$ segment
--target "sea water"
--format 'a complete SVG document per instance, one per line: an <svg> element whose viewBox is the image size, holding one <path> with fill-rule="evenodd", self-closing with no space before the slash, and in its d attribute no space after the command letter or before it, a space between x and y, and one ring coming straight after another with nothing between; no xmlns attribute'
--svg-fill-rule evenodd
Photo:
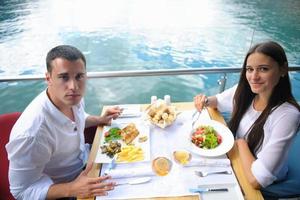
<svg viewBox="0 0 300 200"><path fill-rule="evenodd" d="M263 1L257 0L250 1L236 0L151 0L130 0L124 1L112 0L108 1L100 0L1 0L0 5L0 78L12 75L45 74L45 58L48 51L56 45L65 44L74 45L84 53L87 59L87 71L139 70L216 67L241 67L246 53L251 45L266 40L273 40L279 42L286 50L290 66L300 66L300 0L267 0ZM90 79L88 83L85 99L86 108L89 113L99 114L103 105L135 103L150 103L151 96L162 98L166 95L171 95L172 102L187 101L192 101L194 95L201 92L211 96L219 91L218 80L222 74L190 75L124 78ZM23 111L27 104L46 87L45 81L19 81L17 82L0 82L0 113ZM290 73L294 94L300 101L300 78L299 73ZM235 84L238 80L239 74L229 74L227 81L226 88Z"/></svg>

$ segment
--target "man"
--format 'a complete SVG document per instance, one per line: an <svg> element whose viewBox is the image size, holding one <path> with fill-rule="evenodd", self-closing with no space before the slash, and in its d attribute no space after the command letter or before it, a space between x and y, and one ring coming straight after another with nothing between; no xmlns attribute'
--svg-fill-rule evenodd
<svg viewBox="0 0 300 200"><path fill-rule="evenodd" d="M14 126L11 133L9 142L6 146L8 157L10 161L9 172L10 190L16 199L55 199L65 197L82 197L106 195L108 191L113 189L115 183L107 181L110 177L105 176L101 177L93 178L88 177L87 174L92 167L92 163L88 164L84 172L82 169L86 163L89 151L89 147L84 144L84 128L102 124L108 124L120 114L121 110L116 107L108 109L102 117L98 116L89 116L84 111L83 97L85 90L87 76L86 75L86 61L84 56L79 50L74 47L66 45L54 47L48 54L46 60L47 66L46 79L48 88L40 94L30 103Z"/></svg>

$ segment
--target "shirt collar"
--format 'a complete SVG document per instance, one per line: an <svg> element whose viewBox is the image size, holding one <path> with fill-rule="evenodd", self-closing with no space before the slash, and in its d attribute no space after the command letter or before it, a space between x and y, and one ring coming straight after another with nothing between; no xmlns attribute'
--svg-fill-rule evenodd
<svg viewBox="0 0 300 200"><path fill-rule="evenodd" d="M45 103L46 108L49 113L56 121L59 125L64 125L64 124L72 122L69 118L64 115L52 102L47 94L47 88L44 92ZM72 109L75 109L73 108L78 106L73 106Z"/></svg>

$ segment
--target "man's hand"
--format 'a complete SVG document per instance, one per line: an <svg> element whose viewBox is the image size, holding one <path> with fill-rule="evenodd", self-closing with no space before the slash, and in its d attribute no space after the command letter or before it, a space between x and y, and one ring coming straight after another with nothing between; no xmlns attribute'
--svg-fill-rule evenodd
<svg viewBox="0 0 300 200"><path fill-rule="evenodd" d="M94 126L103 125L110 125L112 120L113 119L117 119L115 118L119 117L122 112L122 108L121 110L120 108L116 106L106 109L106 110L103 116L99 116L91 115L87 117L85 127L86 128Z"/></svg>
<svg viewBox="0 0 300 200"><path fill-rule="evenodd" d="M99 177L93 178L87 176L87 175L92 168L93 163L89 163L86 168L74 181L66 183L60 183L51 185L48 191L46 199L55 199L65 197L77 197L82 198L98 196L104 196L108 194L107 191L114 189L115 184L114 182L110 182L106 181L111 178L108 176Z"/></svg>
<svg viewBox="0 0 300 200"><path fill-rule="evenodd" d="M88 172L92 169L92 163L89 163L86 168L74 181L70 182L70 195L68 196L73 196L81 198L91 197L98 196L105 196L109 193L107 191L113 190L114 188L115 183L114 182L110 182L106 181L111 178L109 176L105 176L93 178L87 176Z"/></svg>
<svg viewBox="0 0 300 200"><path fill-rule="evenodd" d="M119 117L123 110L116 106L114 107L113 107L106 109L106 110L103 116L102 115L101 123L104 125L110 125L112 119L117 119L115 118Z"/></svg>

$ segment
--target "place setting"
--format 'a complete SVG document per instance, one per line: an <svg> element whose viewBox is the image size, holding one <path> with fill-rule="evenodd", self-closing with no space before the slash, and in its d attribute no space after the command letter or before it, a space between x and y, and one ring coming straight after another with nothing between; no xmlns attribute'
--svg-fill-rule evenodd
<svg viewBox="0 0 300 200"><path fill-rule="evenodd" d="M193 116L194 110L178 111L177 107L169 102L161 99L156 99L138 115L128 114L116 120L109 126L104 126L96 159L96 162L102 163L101 175L109 175L116 184L115 190L109 192L109 198L116 199L119 193L126 194L126 198L136 197L135 198L162 196L169 196L170 190L172 195L178 196L185 195L192 195L198 192L194 190L195 184L202 185L203 192L227 192L224 190L211 190L204 191L205 185L214 183L219 184L231 184L235 183L234 175L230 164L230 160L226 157L226 153L232 148L234 140L231 132L227 127L220 123L210 119L207 109L203 109L201 113L197 112L198 116ZM140 111L140 107L135 106L131 108L127 107L127 111ZM157 188L150 192L146 188ZM128 191L132 186L136 189ZM96 199L103 199L99 197Z"/></svg>

